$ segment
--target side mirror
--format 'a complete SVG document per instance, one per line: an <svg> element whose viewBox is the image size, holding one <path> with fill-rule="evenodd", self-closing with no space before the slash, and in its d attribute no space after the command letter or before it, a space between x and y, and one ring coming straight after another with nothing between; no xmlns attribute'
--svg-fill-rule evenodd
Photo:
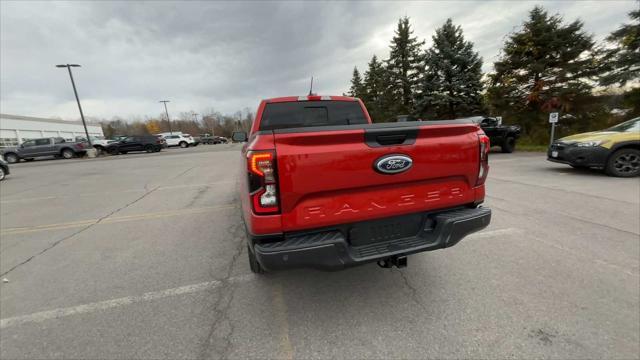
<svg viewBox="0 0 640 360"><path fill-rule="evenodd" d="M232 140L235 142L246 142L248 138L247 137L247 133L245 132L233 132L232 136Z"/></svg>
<svg viewBox="0 0 640 360"><path fill-rule="evenodd" d="M24 144L20 144L19 146L20 148L24 148Z"/></svg>

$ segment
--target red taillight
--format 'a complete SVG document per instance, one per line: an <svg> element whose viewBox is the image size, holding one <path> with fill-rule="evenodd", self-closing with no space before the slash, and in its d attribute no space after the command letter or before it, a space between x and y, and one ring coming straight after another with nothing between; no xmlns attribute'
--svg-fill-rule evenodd
<svg viewBox="0 0 640 360"><path fill-rule="evenodd" d="M489 138L482 132L478 132L479 144L479 170L476 185L477 186L483 185L485 183L488 172L489 171L488 158L490 147L490 142Z"/></svg>
<svg viewBox="0 0 640 360"><path fill-rule="evenodd" d="M274 152L268 151L251 151L247 154L249 177L249 189L254 211L259 214L270 214L279 212L279 207L277 189L275 156Z"/></svg>

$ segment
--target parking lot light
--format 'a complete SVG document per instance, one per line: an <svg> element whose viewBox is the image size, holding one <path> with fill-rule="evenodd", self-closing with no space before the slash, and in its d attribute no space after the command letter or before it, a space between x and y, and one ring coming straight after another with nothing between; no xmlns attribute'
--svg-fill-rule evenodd
<svg viewBox="0 0 640 360"><path fill-rule="evenodd" d="M162 100L158 102L165 104L164 105L165 111L169 125L170 134L172 135L172 130L171 123L168 112L166 103L171 101L167 100Z"/></svg>
<svg viewBox="0 0 640 360"><path fill-rule="evenodd" d="M86 124L81 105L74 80L71 69L71 67L82 67L78 64L59 64L55 66L58 68L67 68L71 81L73 89L77 102L83 126L85 131L86 139L89 145L89 149L93 147L91 141Z"/></svg>

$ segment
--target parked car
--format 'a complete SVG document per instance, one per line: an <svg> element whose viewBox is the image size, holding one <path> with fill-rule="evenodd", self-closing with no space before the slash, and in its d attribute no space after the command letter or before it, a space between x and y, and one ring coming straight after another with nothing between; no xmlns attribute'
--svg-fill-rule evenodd
<svg viewBox="0 0 640 360"><path fill-rule="evenodd" d="M97 155L100 155L105 152L105 150L106 146L113 142L118 141L116 140L111 140L107 139L103 136L90 136L91 144L96 150L97 151ZM76 137L76 141L81 142L87 142L86 138L82 137Z"/></svg>
<svg viewBox="0 0 640 360"><path fill-rule="evenodd" d="M619 177L632 177L640 175L640 116L604 130L573 135L554 141L548 150L548 161L567 164L575 168L598 168L603 169L607 175Z"/></svg>
<svg viewBox="0 0 640 360"><path fill-rule="evenodd" d="M515 149L517 140L521 134L521 127L518 125L502 125L495 117L481 117L479 123L480 126L488 137L489 137L491 145L496 145L500 146L503 153L512 153Z"/></svg>
<svg viewBox="0 0 640 360"><path fill-rule="evenodd" d="M10 174L10 171L8 163L3 159L0 156L0 181L4 180L6 176Z"/></svg>
<svg viewBox="0 0 640 360"><path fill-rule="evenodd" d="M57 156L68 159L86 154L87 144L82 142L70 142L60 137L53 137L47 138L31 139L24 141L21 145L16 148L9 148L3 149L3 158L9 163L16 163L22 160L31 161L38 157L49 156Z"/></svg>
<svg viewBox="0 0 640 360"><path fill-rule="evenodd" d="M172 134L168 133L157 134L161 136L166 140L168 147L175 146L179 146L182 148L186 148L190 146L195 146L195 142L193 138L189 134L175 133Z"/></svg>
<svg viewBox="0 0 640 360"><path fill-rule="evenodd" d="M454 246L465 236L489 226L492 210L480 206L484 201L488 162L489 139L477 125L470 121L432 121L373 124L362 101L355 98L340 96L301 96L262 100L257 111L258 116L250 129L250 141L242 147L239 196L247 233L250 269L255 273L273 270L308 267L324 270L335 270L376 261L382 267L407 266L407 255ZM246 142L249 137L245 132L235 132L233 141Z"/></svg>
<svg viewBox="0 0 640 360"><path fill-rule="evenodd" d="M206 136L201 138L203 144L224 144L228 143L229 140L227 138L220 136Z"/></svg>
<svg viewBox="0 0 640 360"><path fill-rule="evenodd" d="M129 152L138 151L145 151L149 153L161 151L162 147L167 147L163 140L153 135L137 135L133 136L129 136L119 141L108 144L105 150L111 155L126 154Z"/></svg>

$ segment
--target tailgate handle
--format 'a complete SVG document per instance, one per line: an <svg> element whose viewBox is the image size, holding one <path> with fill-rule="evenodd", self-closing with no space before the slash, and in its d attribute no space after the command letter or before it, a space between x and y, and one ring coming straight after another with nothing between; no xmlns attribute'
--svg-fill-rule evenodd
<svg viewBox="0 0 640 360"><path fill-rule="evenodd" d="M394 135L378 135L376 138L376 142L381 145L396 145L403 144L407 138L407 134L396 134Z"/></svg>
<svg viewBox="0 0 640 360"><path fill-rule="evenodd" d="M371 148L388 146L409 145L414 144L418 136L419 128L406 126L391 127L386 124L374 124L369 128L365 128L364 141Z"/></svg>

